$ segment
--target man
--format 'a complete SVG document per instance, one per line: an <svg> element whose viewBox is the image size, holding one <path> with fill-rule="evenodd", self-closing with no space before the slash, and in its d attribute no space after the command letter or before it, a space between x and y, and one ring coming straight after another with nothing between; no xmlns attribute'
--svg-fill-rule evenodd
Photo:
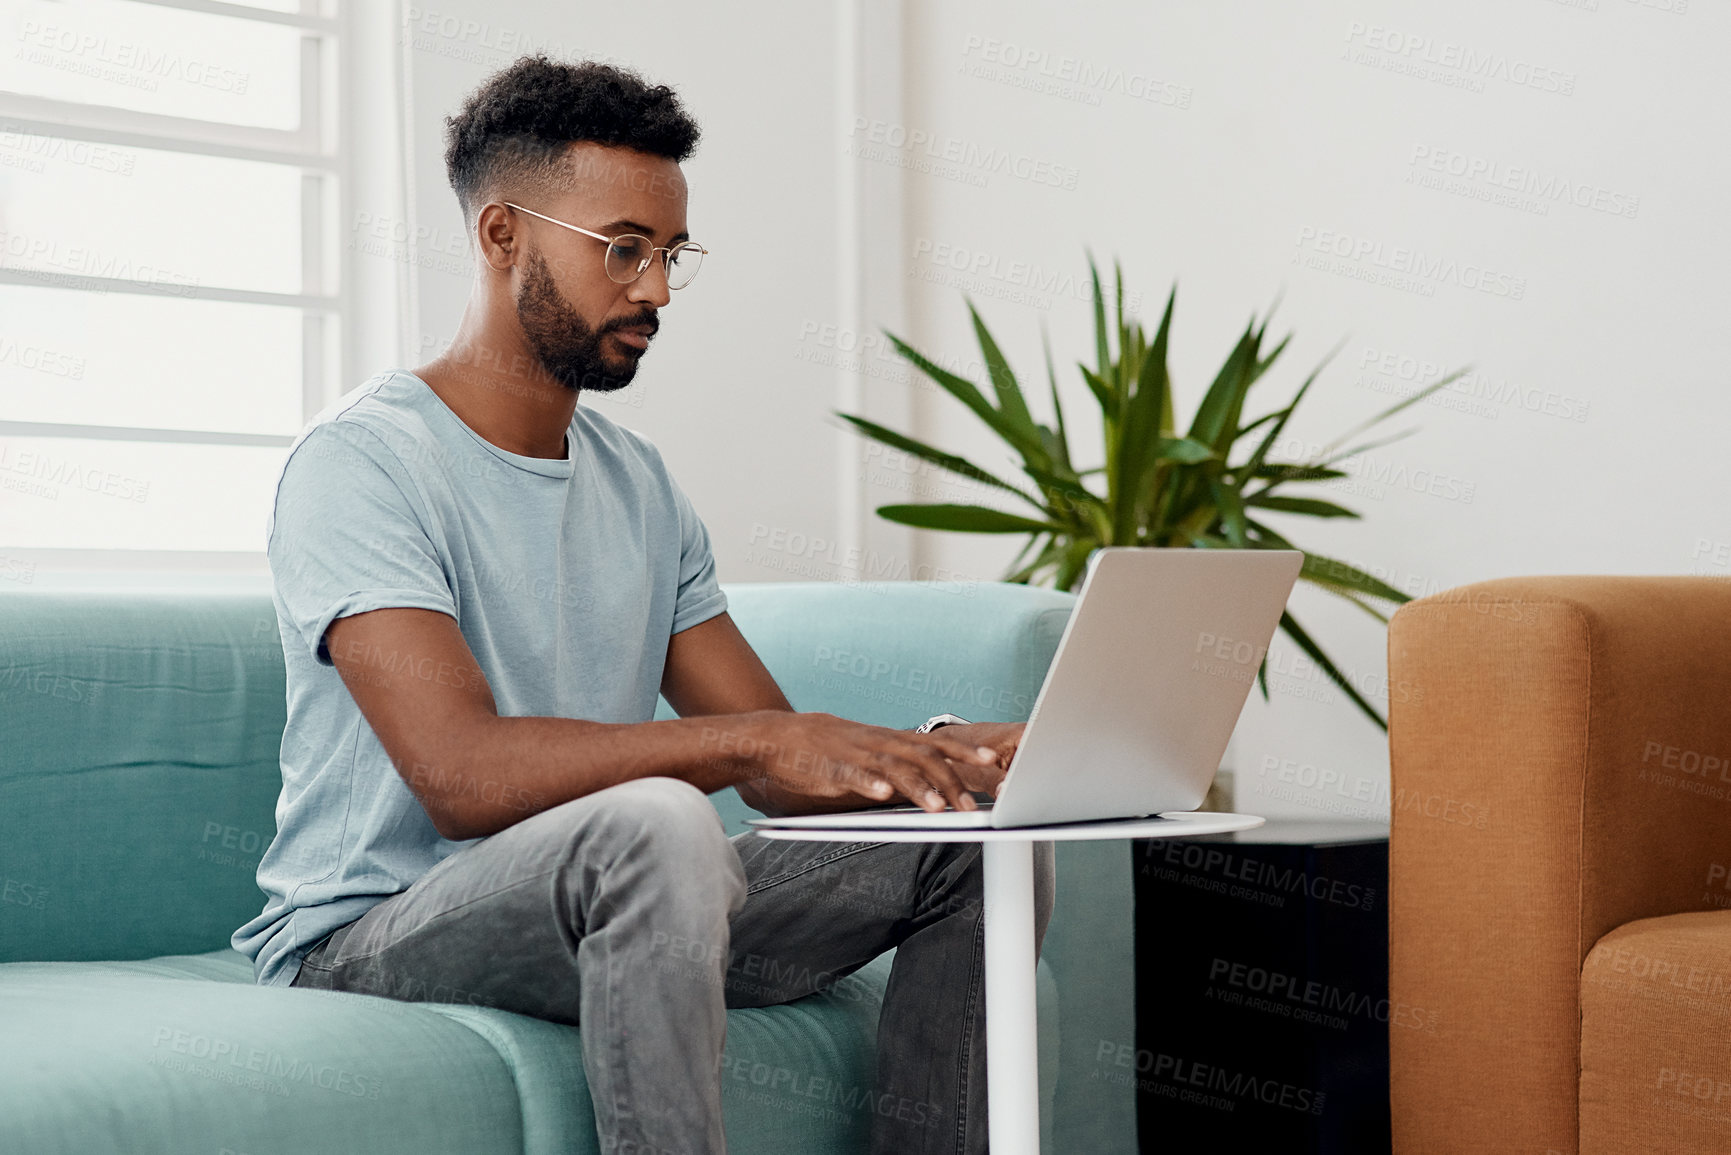
<svg viewBox="0 0 1731 1155"><path fill-rule="evenodd" d="M873 1149L884 1154L986 1150L979 845L774 842L748 832L728 841L706 794L729 786L766 815L896 804L971 808L998 787L1022 726L953 724L918 734L794 710L727 615L705 528L650 441L578 402L582 390L608 392L630 384L674 289L687 283L703 253L689 238L681 167L700 133L673 92L617 68L528 57L489 79L448 122L447 167L477 253L477 281L453 345L425 367L379 374L315 420L290 449L271 513L269 552L289 683L277 835L257 870L267 907L232 936L262 983L485 1004L582 1027L583 1060L605 1151L722 1153L720 1079L726 1008L779 1004L830 986L891 947L899 947L881 1017L877 1080ZM1050 843L1038 848L1036 926L1043 936L1052 901ZM658 691L681 717L651 721Z"/></svg>

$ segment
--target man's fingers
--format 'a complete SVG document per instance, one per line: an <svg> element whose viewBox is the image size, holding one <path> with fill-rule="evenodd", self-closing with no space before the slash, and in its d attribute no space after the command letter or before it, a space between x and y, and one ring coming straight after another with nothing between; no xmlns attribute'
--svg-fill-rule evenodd
<svg viewBox="0 0 1731 1155"><path fill-rule="evenodd" d="M895 786L890 780L878 774L860 767L850 767L850 778L854 784L854 792L883 799L887 799L895 793Z"/></svg>
<svg viewBox="0 0 1731 1155"><path fill-rule="evenodd" d="M954 769L966 787L972 790L985 790L996 796L996 787L1002 781L1009 761L990 746L976 745L958 738L944 738L934 742L952 761Z"/></svg>
<svg viewBox="0 0 1731 1155"><path fill-rule="evenodd" d="M955 738L941 737L937 731L923 737L932 745L940 749L948 757L958 761L983 764L998 761L998 752L987 746L968 743Z"/></svg>
<svg viewBox="0 0 1731 1155"><path fill-rule="evenodd" d="M851 792L885 800L893 796L895 789L894 783L876 770L858 762L841 761L833 763L837 771L835 776L836 788L833 795L838 796Z"/></svg>
<svg viewBox="0 0 1731 1155"><path fill-rule="evenodd" d="M888 780L900 794L916 805L928 810L941 810L945 804L944 796L929 781L924 767L908 760L885 748L873 746L863 749L855 756L866 772Z"/></svg>
<svg viewBox="0 0 1731 1155"><path fill-rule="evenodd" d="M947 802L958 810L973 810L978 806L968 789L968 785L938 747L919 741L906 744L904 756L913 762Z"/></svg>
<svg viewBox="0 0 1731 1155"><path fill-rule="evenodd" d="M882 748L874 747L863 750L858 756L869 772L885 779L892 783L896 791L913 803L927 809L934 809L930 801L931 787L918 767Z"/></svg>
<svg viewBox="0 0 1731 1155"><path fill-rule="evenodd" d="M1007 772L1003 766L979 768L969 780L973 789L984 790L995 798Z"/></svg>
<svg viewBox="0 0 1731 1155"><path fill-rule="evenodd" d="M974 809L976 805L966 786L940 751L930 744L917 741L903 741L895 753L914 768L915 772L922 776L927 784L927 789L937 795L938 804L927 809L942 809L945 804L961 809ZM916 799L922 806L927 804L923 801Z"/></svg>
<svg viewBox="0 0 1731 1155"><path fill-rule="evenodd" d="M896 792L894 784L862 763L824 757L804 773L791 773L773 769L763 776L794 792L829 798L844 796L851 793L886 800Z"/></svg>

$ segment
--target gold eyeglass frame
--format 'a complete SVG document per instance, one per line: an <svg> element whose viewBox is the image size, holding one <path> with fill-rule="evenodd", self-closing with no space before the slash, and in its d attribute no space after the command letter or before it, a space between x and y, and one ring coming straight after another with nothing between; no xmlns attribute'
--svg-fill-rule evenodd
<svg viewBox="0 0 1731 1155"><path fill-rule="evenodd" d="M630 284L641 278L658 252L667 254L663 259L664 275L669 272L674 251L694 248L702 256L707 256L711 251L693 241L687 240L673 246L655 246L651 244L648 256L640 264L636 273L630 280L620 281L608 271L608 278L618 284ZM639 234L629 233L611 237L550 217L511 202L501 202L508 207L590 237L605 241L611 247L622 239L633 238L649 243L650 239ZM683 289L691 284L697 274L693 272L690 278L677 286L668 283L669 290ZM607 272L606 258L604 253L604 272Z"/></svg>

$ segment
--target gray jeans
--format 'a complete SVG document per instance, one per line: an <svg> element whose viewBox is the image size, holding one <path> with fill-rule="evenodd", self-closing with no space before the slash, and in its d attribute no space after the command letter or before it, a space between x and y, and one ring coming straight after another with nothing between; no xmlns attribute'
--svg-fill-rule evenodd
<svg viewBox="0 0 1731 1155"><path fill-rule="evenodd" d="M383 901L310 950L293 985L422 1001L461 1001L582 1026L583 1060L603 1151L678 1155L724 1155L720 1095L726 1009L782 1004L833 985L890 948L898 948L880 1014L875 1101L917 1104L919 1110L873 1111L873 1155L976 1155L987 1150L981 851L979 843L779 842L748 831L729 840L708 797L687 782L655 776L620 784L550 808L446 857L406 890ZM1035 843L1036 949L1049 921L1054 889L1052 843Z"/></svg>

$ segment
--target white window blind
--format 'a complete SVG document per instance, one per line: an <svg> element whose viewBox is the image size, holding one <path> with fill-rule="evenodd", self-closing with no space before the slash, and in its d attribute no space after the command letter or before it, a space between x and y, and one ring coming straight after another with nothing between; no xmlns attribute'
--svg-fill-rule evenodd
<svg viewBox="0 0 1731 1155"><path fill-rule="evenodd" d="M304 421L336 395L348 277L337 227L349 160L339 135L341 20L333 0L58 0L0 0L0 443L0 579L20 580L36 559L260 558L270 491L285 450Z"/></svg>

